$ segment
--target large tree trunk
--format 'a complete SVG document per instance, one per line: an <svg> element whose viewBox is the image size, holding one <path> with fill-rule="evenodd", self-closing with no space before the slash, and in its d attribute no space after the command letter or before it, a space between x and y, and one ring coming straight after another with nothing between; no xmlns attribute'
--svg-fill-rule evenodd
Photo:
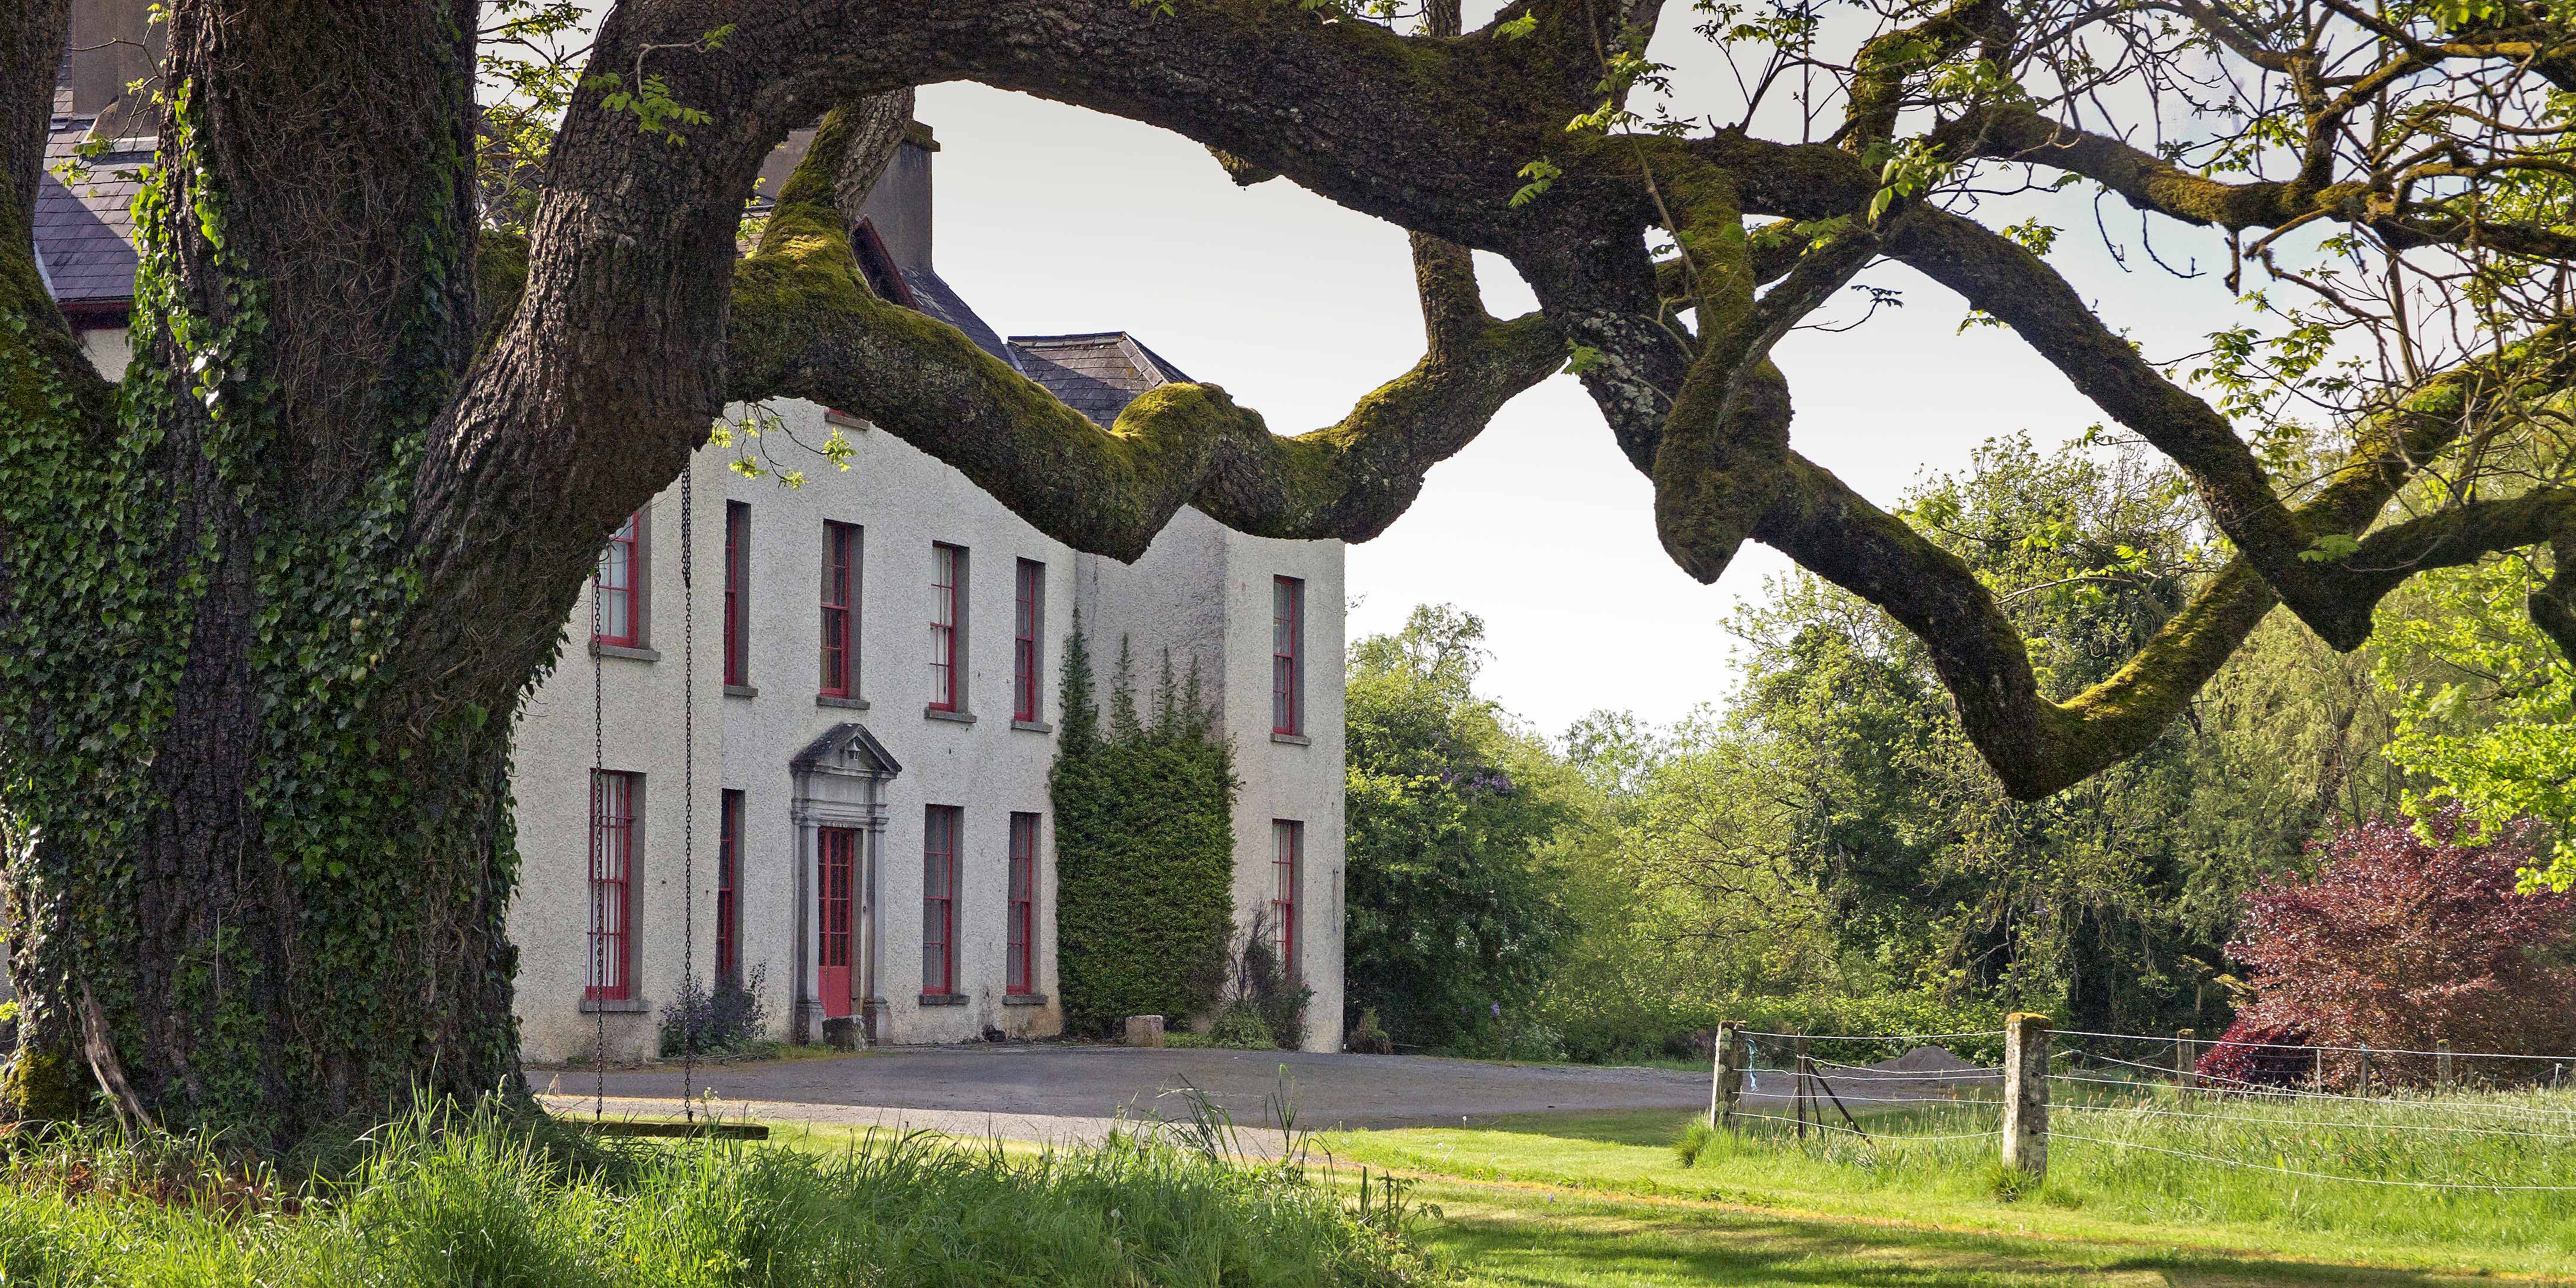
<svg viewBox="0 0 2576 1288"><path fill-rule="evenodd" d="M426 433L472 355L471 2L413 0L388 4L175 6L161 157L135 214L145 256L133 319L137 358L121 421L90 436L15 434L0 482L11 537L0 570L17 596L10 621L6 820L18 852L10 868L12 963L27 1041L6 1089L21 1113L63 1113L101 1088L119 1111L175 1127L216 1123L279 1146L342 1118L376 1118L414 1093L491 1091L516 1072L504 915L513 877L506 780L510 705L542 656L522 656L515 681L458 687L382 665L425 613L405 534ZM36 383L77 393L79 378L59 372Z"/></svg>

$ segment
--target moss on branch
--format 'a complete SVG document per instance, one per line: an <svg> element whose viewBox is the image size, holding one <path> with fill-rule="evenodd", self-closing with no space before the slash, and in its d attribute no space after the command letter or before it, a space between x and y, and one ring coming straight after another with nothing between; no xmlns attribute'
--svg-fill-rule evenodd
<svg viewBox="0 0 2576 1288"><path fill-rule="evenodd" d="M1134 559L1183 504L1195 504L1232 528L1267 536L1364 540L1383 530L1415 497L1427 468L1463 447L1506 400L1556 369L1563 350L1552 328L1536 315L1504 323L1483 315L1465 251L1426 239L1415 248L1431 346L1416 367L1364 397L1340 423L1308 434L1282 438L1215 385L1178 383L1142 394L1104 430L944 323L874 296L858 269L832 185L854 137L844 113L835 112L785 186L758 249L737 271L729 336L728 398L805 397L860 415L959 469L1040 529L1080 549Z"/></svg>

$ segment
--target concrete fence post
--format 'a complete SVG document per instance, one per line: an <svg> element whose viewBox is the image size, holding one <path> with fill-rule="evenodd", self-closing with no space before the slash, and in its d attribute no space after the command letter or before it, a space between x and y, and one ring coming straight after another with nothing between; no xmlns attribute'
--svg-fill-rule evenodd
<svg viewBox="0 0 2576 1288"><path fill-rule="evenodd" d="M2187 1088L2193 1085L2196 1066L2196 1029L2184 1028L2177 1031L2175 1062L2176 1085Z"/></svg>
<svg viewBox="0 0 2576 1288"><path fill-rule="evenodd" d="M2447 1091L2453 1086L2453 1071L2451 1045L2449 1039L2441 1039L2436 1041L2436 1065L2437 1083L2440 1088Z"/></svg>
<svg viewBox="0 0 2576 1288"><path fill-rule="evenodd" d="M2020 1170L2036 1182L2045 1178L2048 1128L2048 1067L2050 1058L2051 1024L2047 1016L2016 1012L2006 1018L2001 1159L2005 1168Z"/></svg>
<svg viewBox="0 0 2576 1288"><path fill-rule="evenodd" d="M1713 1061L1714 1065L1709 1124L1712 1129L1734 1127L1734 1119L1748 1063L1742 1031L1745 1025L1740 1021L1725 1021L1717 1029L1714 1041Z"/></svg>

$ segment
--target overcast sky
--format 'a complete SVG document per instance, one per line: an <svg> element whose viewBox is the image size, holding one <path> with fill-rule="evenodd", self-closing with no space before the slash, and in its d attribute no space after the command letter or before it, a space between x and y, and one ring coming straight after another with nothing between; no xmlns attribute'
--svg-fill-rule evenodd
<svg viewBox="0 0 2576 1288"><path fill-rule="evenodd" d="M1220 384L1284 433L1336 422L1359 394L1407 368L1420 353L1421 333L1402 232L1280 181L1240 190L1197 145L1152 127L975 85L923 89L918 115L937 132L937 268L992 324L1007 334L1126 329L1198 380ZM1421 500L1385 535L1348 552L1353 634L1393 629L1415 603L1453 602L1486 620L1493 657L1485 687L1507 707L1551 734L1594 708L1626 709L1663 723L1730 692L1732 642L1721 625L1735 602L1790 567L1778 554L1752 544L1715 587L1699 585L1672 566L1653 536L1650 488L1614 449L1600 416L1572 379L1559 375L1512 402L1473 446L1432 472ZM1965 304L1910 272L1880 266L1862 280L1903 290L1905 306L1847 334L1797 333L1777 353L1792 385L1797 447L1884 506L1927 472L1961 468L1983 438L2025 430L2046 447L2080 433L2100 415L2006 329L1958 330ZM2088 199L2062 199L2055 215L2068 229L2052 259L2157 357L2226 322L2228 297L2213 275L2181 282L2147 265L2126 273L2103 252ZM1684 30L1658 40L1657 54L1680 65L1680 109L1733 115L1717 93L1715 53ZM1488 304L1499 314L1530 308L1528 291L1501 261L1482 256ZM2170 262L2211 264L2216 245L2161 230L2156 247ZM2115 235L2134 236L2137 216L2115 202L2103 208Z"/></svg>

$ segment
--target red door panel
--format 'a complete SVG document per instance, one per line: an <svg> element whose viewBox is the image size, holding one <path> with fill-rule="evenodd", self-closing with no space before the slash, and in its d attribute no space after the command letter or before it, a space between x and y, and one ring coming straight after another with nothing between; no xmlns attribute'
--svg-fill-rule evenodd
<svg viewBox="0 0 2576 1288"><path fill-rule="evenodd" d="M847 828L821 829L817 885L820 943L817 988L824 1015L829 1019L852 1015L851 952L851 891L858 832Z"/></svg>

